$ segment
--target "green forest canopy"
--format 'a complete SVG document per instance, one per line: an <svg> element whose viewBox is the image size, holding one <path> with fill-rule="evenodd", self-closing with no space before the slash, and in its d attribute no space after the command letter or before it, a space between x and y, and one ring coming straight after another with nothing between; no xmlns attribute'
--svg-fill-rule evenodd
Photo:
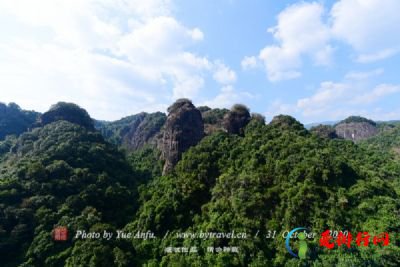
<svg viewBox="0 0 400 267"><path fill-rule="evenodd" d="M278 116L269 125L254 117L240 135L218 132L211 134L186 152L172 173L167 176L161 176L162 163L154 146L125 154L106 141L102 135L91 127L86 113L73 113L81 118L50 120L46 123L13 139L0 142L0 160L0 251L3 266L136 266L298 266L299 261L288 254L281 238L269 240L263 238L206 240L197 238L185 240L174 238L176 232L245 232L253 235L259 230L262 237L270 230L283 230L304 226L318 233L328 229L366 231L371 233L394 232L399 229L399 188L400 167L398 158L393 151L398 145L399 128L385 134L381 134L359 145L347 140L322 138L307 131L301 123L288 116ZM399 266L400 254L398 240L391 240L390 246L328 250L321 248L316 240L308 244L313 251L303 263L315 266L348 266L343 255L351 258L355 266L368 262L372 266ZM144 240L77 240L72 238L66 243L52 242L51 230L58 225L67 226L71 233L80 230L103 232L121 229L127 232L150 231L161 237L170 232L166 239L159 238ZM169 246L197 246L200 252L188 255L163 252ZM205 249L209 246L239 246L239 253L206 254Z"/></svg>

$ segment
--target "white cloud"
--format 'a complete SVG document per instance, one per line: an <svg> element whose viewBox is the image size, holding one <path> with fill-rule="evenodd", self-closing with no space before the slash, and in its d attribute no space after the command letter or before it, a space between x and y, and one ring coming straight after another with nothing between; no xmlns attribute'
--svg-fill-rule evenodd
<svg viewBox="0 0 400 267"><path fill-rule="evenodd" d="M187 27L173 16L173 3L169 0L151 0L147 1L135 0L90 0L86 1L76 0L67 1L55 0L32 1L28 0L0 1L0 30L5 29L9 32L13 32L12 36L0 36L0 43L0 89L0 100L6 102L18 102L22 107L44 111L51 105L60 100L76 102L88 110L92 116L102 119L117 119L123 116L142 111L151 111L163 109L175 98L183 97L196 98L208 77L213 77L215 70L215 59L210 59L192 52L191 48L205 38L203 32L197 27ZM217 76L224 82L232 82L237 79L234 71L221 63L222 74Z"/></svg>
<svg viewBox="0 0 400 267"><path fill-rule="evenodd" d="M301 62L298 54L291 52L293 51L284 50L279 47L265 47L260 53L259 58L264 61L265 66L268 78L271 81L276 81L292 79L300 77L301 73L297 69L301 66Z"/></svg>
<svg viewBox="0 0 400 267"><path fill-rule="evenodd" d="M381 84L377 86L371 91L358 96L353 100L353 103L358 104L367 104L378 101L380 99L386 96L400 92L400 85Z"/></svg>
<svg viewBox="0 0 400 267"><path fill-rule="evenodd" d="M390 56L400 51L400 17L398 13L400 9L400 1L396 0L341 0L334 5L331 11L331 15L333 22L332 31L334 35L349 44L360 54L359 61L366 62L382 59Z"/></svg>
<svg viewBox="0 0 400 267"><path fill-rule="evenodd" d="M383 73L383 69L372 70L374 71L360 72L351 72L346 75L344 81L340 82L323 82L313 95L298 100L296 106L301 114L305 117L315 121L319 119L330 119L334 120L343 118L352 115L364 115L369 117L378 118L381 113L375 111L371 104L377 102L383 98L400 92L400 85L390 84L381 84L373 85L371 79Z"/></svg>
<svg viewBox="0 0 400 267"><path fill-rule="evenodd" d="M272 34L276 44L268 45L259 51L259 58L263 61L269 81L277 81L297 78L301 76L301 68L305 59L311 59L315 65L331 65L333 51L338 49L337 44L346 44L354 49L357 61L361 63L368 63L393 56L400 53L400 17L397 13L400 9L400 1L396 0L338 0L329 12L325 12L323 4L319 2L302 2L289 6L280 13L277 18L277 25L267 30ZM242 60L242 65L246 66L246 62L250 62L247 57Z"/></svg>
<svg viewBox="0 0 400 267"><path fill-rule="evenodd" d="M290 6L280 13L278 17L278 25L268 30L273 34L274 38L279 44L267 46L260 51L259 57L264 63L269 80L274 81L297 78L302 74L298 70L302 64L303 57L308 56L318 65L325 65L329 63L332 49L328 43L330 36L329 28L323 23L322 18L324 14L324 9L321 3L301 3Z"/></svg>
<svg viewBox="0 0 400 267"><path fill-rule="evenodd" d="M363 72L355 71L347 73L342 81L328 81L322 82L312 94L301 98L292 103L288 102L284 102L279 99L272 102L266 113L266 117L272 117L279 114L288 114L296 116L306 123L330 120L339 120L352 115L358 115L378 120L392 119L396 118L396 110L388 111L388 107L380 107L381 100L400 93L400 84L394 84L378 83L375 78L383 73L384 69L377 69Z"/></svg>
<svg viewBox="0 0 400 267"><path fill-rule="evenodd" d="M117 45L120 53L127 56L132 63L143 63L144 61L153 63L156 61L160 60L164 61L163 56L171 57L170 55L176 56L177 54L181 53L184 47L193 41L197 41L199 40L193 37L192 30L187 28L182 25L173 17L161 16L152 19L136 28L129 33L121 37Z"/></svg>
<svg viewBox="0 0 400 267"><path fill-rule="evenodd" d="M400 49L396 48L393 48L389 49L384 49L377 52L372 53L368 54L361 54L357 57L357 61L361 63L368 63L377 61L385 59L395 55L400 51Z"/></svg>
<svg viewBox="0 0 400 267"><path fill-rule="evenodd" d="M216 61L214 64L214 69L215 69L213 77L218 83L223 84L231 84L235 82L237 78L236 73L220 61Z"/></svg>
<svg viewBox="0 0 400 267"><path fill-rule="evenodd" d="M242 61L241 62L241 66L243 70L246 70L251 69L257 67L257 58L254 56L246 57L248 56L244 57Z"/></svg>
<svg viewBox="0 0 400 267"><path fill-rule="evenodd" d="M369 78L378 76L383 74L384 73L384 69L381 68L370 71L364 72L352 71L346 74L345 77L346 79L359 80L364 80Z"/></svg>
<svg viewBox="0 0 400 267"><path fill-rule="evenodd" d="M210 69L211 64L205 57L199 57L192 53L184 50L185 47L193 43L201 40L203 35L199 29L188 29L181 24L173 17L160 16L148 21L120 39L118 45L118 50L121 55L126 55L131 63L141 69L147 77L163 81L170 80L173 84L173 91L172 98L186 97L191 98L196 96L199 90L204 84L203 72Z"/></svg>
<svg viewBox="0 0 400 267"><path fill-rule="evenodd" d="M351 85L343 83L323 82L320 87L315 94L309 97L300 99L297 102L297 107L302 111L304 116L308 116L322 113L331 108L331 104L339 101L346 97L351 89Z"/></svg>
<svg viewBox="0 0 400 267"><path fill-rule="evenodd" d="M222 87L221 90L218 95L213 98L213 99L205 101L198 105L202 106L203 105L208 106L214 108L231 108L234 104L238 103L242 103L244 99L251 99L255 97L255 96L248 92L242 91L237 91L233 86L229 85Z"/></svg>
<svg viewBox="0 0 400 267"><path fill-rule="evenodd" d="M200 41L204 39L204 35L202 31L198 28L195 28L190 31L190 34L193 40Z"/></svg>
<svg viewBox="0 0 400 267"><path fill-rule="evenodd" d="M274 116L282 114L294 116L297 111L298 113L298 108L294 105L285 103L280 99L276 99L270 104L268 109L265 113L266 118L271 120Z"/></svg>

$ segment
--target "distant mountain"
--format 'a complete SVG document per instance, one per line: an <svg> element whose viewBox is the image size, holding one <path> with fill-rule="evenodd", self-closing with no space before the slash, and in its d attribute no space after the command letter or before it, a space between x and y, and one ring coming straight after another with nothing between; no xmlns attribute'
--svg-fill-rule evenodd
<svg viewBox="0 0 400 267"><path fill-rule="evenodd" d="M135 123L131 124L126 133L122 139L122 145L132 151L138 150L142 148L147 145L150 145L154 147L158 144L162 136L161 131L168 117L164 113L158 112L154 113L140 113L138 119Z"/></svg>
<svg viewBox="0 0 400 267"><path fill-rule="evenodd" d="M122 146L130 150L137 150L150 143L155 147L157 143L157 134L160 134L161 128L164 124L166 120L166 115L160 112L150 113L143 112L138 114L126 117L116 121L110 122L106 122L96 121L96 127L108 141L114 144Z"/></svg>
<svg viewBox="0 0 400 267"><path fill-rule="evenodd" d="M371 120L358 116L351 116L336 124L334 127L337 135L342 138L354 141L355 142L369 138L376 135L378 131L377 123Z"/></svg>
<svg viewBox="0 0 400 267"><path fill-rule="evenodd" d="M321 122L318 122L306 124L303 126L307 129L311 129L313 127L320 125L328 125L332 126L336 124L337 123L339 122L337 121L325 121Z"/></svg>
<svg viewBox="0 0 400 267"><path fill-rule="evenodd" d="M328 122L309 124L307 126L309 130L313 133L322 137L331 139L336 138L341 138L351 140L357 142L371 138L383 132L389 131L399 125L399 121L380 121L376 122L372 120L363 117L357 116L351 116L339 122Z"/></svg>
<svg viewBox="0 0 400 267"><path fill-rule="evenodd" d="M400 125L399 125L392 127L380 132L376 135L373 137L363 141L362 144L372 149L374 149L378 151L385 152L393 153L397 158L400 158Z"/></svg>
<svg viewBox="0 0 400 267"><path fill-rule="evenodd" d="M0 141L5 139L6 135L19 135L24 132L28 130L34 124L38 118L40 114L38 112L22 110L17 104L13 103L5 104L0 102Z"/></svg>

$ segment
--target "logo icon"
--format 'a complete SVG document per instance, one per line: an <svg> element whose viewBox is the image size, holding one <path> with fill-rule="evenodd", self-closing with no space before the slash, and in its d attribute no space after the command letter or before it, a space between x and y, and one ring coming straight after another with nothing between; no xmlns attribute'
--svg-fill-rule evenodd
<svg viewBox="0 0 400 267"><path fill-rule="evenodd" d="M299 240L299 248L298 255L294 253L290 246L290 240L293 234L298 231L303 230L307 230L307 229L303 227L299 227L294 229L289 232L286 238L285 244L286 246L286 248L290 254L294 257L302 259L306 259L308 248L306 240L305 242L306 236L304 232L302 232L297 235L297 237Z"/></svg>
<svg viewBox="0 0 400 267"><path fill-rule="evenodd" d="M67 241L68 237L68 229L65 227L56 227L53 231L53 240L56 241Z"/></svg>

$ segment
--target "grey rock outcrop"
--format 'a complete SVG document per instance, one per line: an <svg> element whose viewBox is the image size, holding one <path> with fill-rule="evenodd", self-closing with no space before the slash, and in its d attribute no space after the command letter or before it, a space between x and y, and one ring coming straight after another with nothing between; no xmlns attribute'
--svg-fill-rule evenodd
<svg viewBox="0 0 400 267"><path fill-rule="evenodd" d="M336 133L339 136L345 139L351 140L355 142L374 136L378 133L378 129L375 126L365 122L350 122L352 123L347 123L339 124L335 127Z"/></svg>
<svg viewBox="0 0 400 267"><path fill-rule="evenodd" d="M378 132L378 130L375 122L361 117L352 116L342 121L334 127L337 135L345 139L351 140L355 142L375 136Z"/></svg>
<svg viewBox="0 0 400 267"><path fill-rule="evenodd" d="M168 116L163 129L163 134L159 144L159 148L161 152L161 157L165 162L163 170L163 174L166 174L171 171L176 164L180 159L183 152L187 151L190 147L195 145L204 137L204 126L201 113L192 103L189 99L180 99L168 108Z"/></svg>

